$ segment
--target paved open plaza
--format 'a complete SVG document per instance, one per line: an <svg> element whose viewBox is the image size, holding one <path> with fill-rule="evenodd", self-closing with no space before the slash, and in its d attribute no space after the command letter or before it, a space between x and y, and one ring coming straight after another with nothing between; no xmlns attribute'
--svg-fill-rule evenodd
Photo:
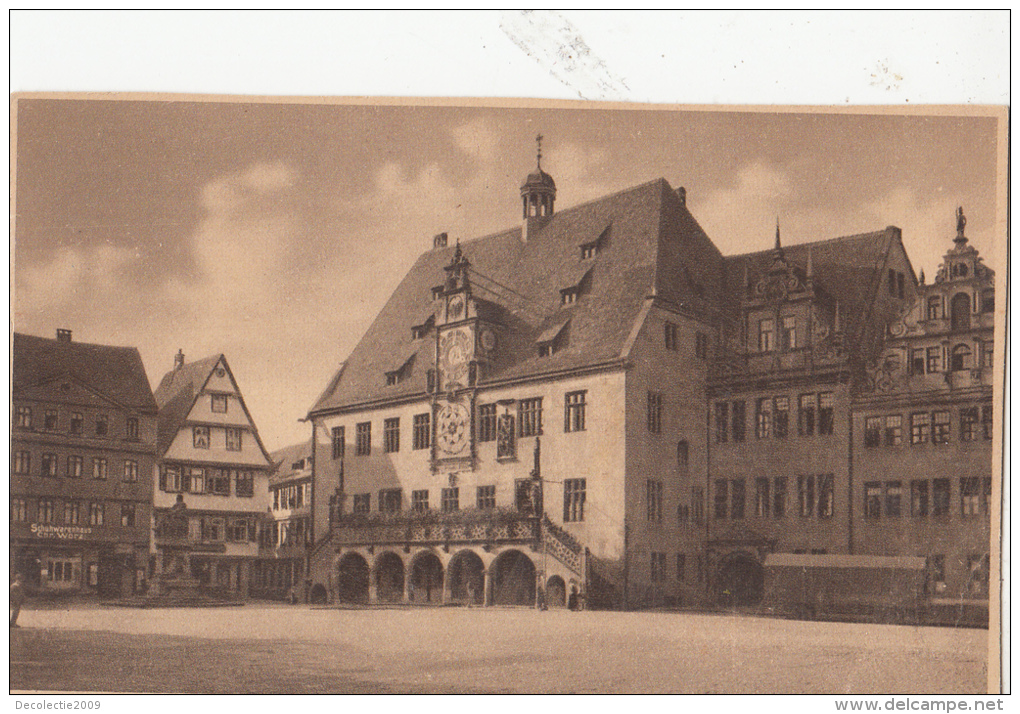
<svg viewBox="0 0 1020 714"><path fill-rule="evenodd" d="M986 691L987 630L790 621L734 615L663 612L580 612L519 609L418 608L346 610L277 605L251 604L233 608L144 610L86 606L67 609L29 609L22 612L20 629L10 631L11 688L17 690L219 693L815 693L961 693Z"/></svg>

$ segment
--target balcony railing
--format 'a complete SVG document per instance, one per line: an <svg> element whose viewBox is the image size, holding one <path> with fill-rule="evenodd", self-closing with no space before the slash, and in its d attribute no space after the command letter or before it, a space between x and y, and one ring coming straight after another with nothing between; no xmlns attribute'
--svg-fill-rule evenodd
<svg viewBox="0 0 1020 714"><path fill-rule="evenodd" d="M333 530L333 542L338 545L416 544L429 545L455 543L491 544L513 542L540 542L541 536L538 519L527 513L511 509L468 509L448 512L437 511L360 514L344 514Z"/></svg>

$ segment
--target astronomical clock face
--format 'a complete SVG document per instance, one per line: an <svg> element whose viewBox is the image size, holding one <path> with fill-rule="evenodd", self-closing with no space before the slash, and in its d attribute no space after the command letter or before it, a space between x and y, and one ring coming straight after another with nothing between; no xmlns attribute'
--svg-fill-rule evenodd
<svg viewBox="0 0 1020 714"><path fill-rule="evenodd" d="M436 442L439 451L446 455L454 456L462 454L466 449L469 443L470 421L470 412L463 404L449 403L441 407L437 415Z"/></svg>
<svg viewBox="0 0 1020 714"><path fill-rule="evenodd" d="M449 299L447 310L447 321L451 322L459 320L465 316L465 303L463 295L457 294Z"/></svg>
<svg viewBox="0 0 1020 714"><path fill-rule="evenodd" d="M445 332L440 338L439 351L439 368L442 379L441 389L446 390L466 386L468 379L468 364L473 357L473 343L471 331L466 327Z"/></svg>

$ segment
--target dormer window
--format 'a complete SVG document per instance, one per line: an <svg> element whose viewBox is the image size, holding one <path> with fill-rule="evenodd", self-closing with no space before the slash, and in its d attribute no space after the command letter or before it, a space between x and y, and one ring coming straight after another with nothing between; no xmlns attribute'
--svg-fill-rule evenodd
<svg viewBox="0 0 1020 714"><path fill-rule="evenodd" d="M566 339L566 329L569 324L569 319L561 323L556 324L548 328L541 333L536 341L537 343L539 357L546 357L550 356L560 349L561 349Z"/></svg>
<svg viewBox="0 0 1020 714"><path fill-rule="evenodd" d="M421 339L427 336L434 326L435 320L434 315L430 315L426 321L419 325L412 326L412 339L416 340Z"/></svg>
<svg viewBox="0 0 1020 714"><path fill-rule="evenodd" d="M580 292L578 286L561 290L561 304L566 305L572 304L576 302Z"/></svg>
<svg viewBox="0 0 1020 714"><path fill-rule="evenodd" d="M433 300L438 300L443 296L444 290L444 285L440 285L432 288L431 292Z"/></svg>
<svg viewBox="0 0 1020 714"><path fill-rule="evenodd" d="M591 243L583 244L580 246L581 250L581 259L590 259L595 257L598 252L598 246L596 241Z"/></svg>
<svg viewBox="0 0 1020 714"><path fill-rule="evenodd" d="M392 386L398 384L401 380L401 374L400 369L396 371L388 372L386 374L386 382L387 386Z"/></svg>

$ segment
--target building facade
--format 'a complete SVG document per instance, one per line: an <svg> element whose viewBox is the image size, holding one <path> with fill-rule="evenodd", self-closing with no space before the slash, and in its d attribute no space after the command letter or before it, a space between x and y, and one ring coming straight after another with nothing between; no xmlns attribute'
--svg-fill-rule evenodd
<svg viewBox="0 0 1020 714"><path fill-rule="evenodd" d="M155 585L173 580L192 580L205 590L243 597L250 594L254 564L259 556L262 529L268 516L268 477L272 464L224 355L218 355L186 364L182 353L177 354L174 369L165 375L155 393L158 413L158 468L153 470L153 501L152 578Z"/></svg>
<svg viewBox="0 0 1020 714"><path fill-rule="evenodd" d="M263 556L255 565L251 595L275 599L291 598L307 600L310 594L305 589L311 585L306 582L306 567L307 549L311 542L311 515L312 469L311 444L306 442L288 447L272 453L271 457L275 467L269 478L269 495L271 515L263 531Z"/></svg>
<svg viewBox="0 0 1020 714"><path fill-rule="evenodd" d="M872 410L889 411L887 390L875 397L875 368L900 339L940 347L944 365L967 365L967 376L944 370L900 401L957 400L949 419L962 425L990 398L990 373L975 366L992 362L990 322L976 305L992 305L991 275L963 241L934 287L917 281L897 228L783 248L777 225L774 249L724 258L687 209L685 191L661 179L562 211L554 211L555 183L539 166L521 186L523 221L517 228L452 246L443 233L416 263L309 412L313 433L312 546L309 565L314 597L320 600L562 605L575 587L595 606L627 607L718 602L759 603L769 554L822 558L872 556L867 567L881 567L881 555L931 558L936 572L940 545L915 534L922 524L910 523L899 537L861 515L882 452L859 444ZM973 469L956 488L985 495L991 475L990 451L967 445ZM898 326L938 293L950 314L901 331ZM965 520L968 567L977 572L988 528ZM914 470L929 471L937 464L916 448ZM956 296L965 283L969 302Z"/></svg>
<svg viewBox="0 0 1020 714"><path fill-rule="evenodd" d="M28 589L45 592L73 592L125 597L146 589L152 492L151 476L156 460L156 406L138 349L73 342L71 330L57 330L57 340L14 333L12 368L11 507L10 553L12 572L21 572Z"/></svg>

